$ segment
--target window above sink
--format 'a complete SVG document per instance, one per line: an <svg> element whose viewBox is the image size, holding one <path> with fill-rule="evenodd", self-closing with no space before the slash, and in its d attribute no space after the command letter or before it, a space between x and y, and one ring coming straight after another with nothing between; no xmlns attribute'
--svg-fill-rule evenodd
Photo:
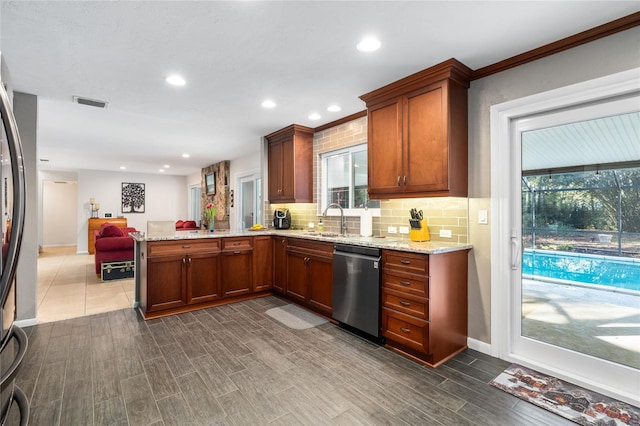
<svg viewBox="0 0 640 426"><path fill-rule="evenodd" d="M320 154L321 165L320 178L321 185L319 211L322 212L329 204L334 203L338 204L343 208L345 216L360 216L366 205L373 216L380 216L380 201L369 201L367 189L367 144L363 143L358 145ZM337 216L341 214L338 209L329 209L326 215Z"/></svg>

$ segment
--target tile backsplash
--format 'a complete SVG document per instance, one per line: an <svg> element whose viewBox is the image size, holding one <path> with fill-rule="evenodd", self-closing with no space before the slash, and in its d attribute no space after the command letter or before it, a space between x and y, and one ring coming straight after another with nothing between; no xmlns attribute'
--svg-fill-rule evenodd
<svg viewBox="0 0 640 426"><path fill-rule="evenodd" d="M423 211L430 233L432 241L463 243L468 243L468 200L464 198L445 197L447 198L413 198L381 201L381 217L373 217L373 235L378 236L388 236L388 226L395 226L399 231L399 226L409 226L410 213L411 207ZM271 228L274 208L288 207L292 216L292 228L297 229L308 229L308 225L311 221L316 227L321 215L316 203L271 204L267 202L265 206L266 216L265 221ZM339 232L340 228L339 217L322 217L326 232ZM347 234L358 234L360 229L360 217L347 217ZM452 230L452 238L441 238L438 232L443 229ZM393 237L409 240L409 235L397 233Z"/></svg>

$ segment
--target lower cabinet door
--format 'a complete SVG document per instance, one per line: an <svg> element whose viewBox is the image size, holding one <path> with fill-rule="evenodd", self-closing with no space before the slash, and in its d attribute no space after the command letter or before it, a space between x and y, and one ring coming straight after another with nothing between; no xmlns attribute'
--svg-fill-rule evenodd
<svg viewBox="0 0 640 426"><path fill-rule="evenodd" d="M188 295L187 303L192 304L212 301L220 298L219 281L219 253L213 254L195 254L187 256L187 265L188 277L187 281Z"/></svg>
<svg viewBox="0 0 640 426"><path fill-rule="evenodd" d="M155 258L151 257L147 259L147 282L152 284L147 287L147 304L146 311L150 312L181 307L187 304L186 283L186 258L181 255L179 256L165 256Z"/></svg>
<svg viewBox="0 0 640 426"><path fill-rule="evenodd" d="M254 269L253 282L253 291L255 292L269 290L273 287L273 263L272 240L271 236L259 236L254 237L253 246L253 265Z"/></svg>
<svg viewBox="0 0 640 426"><path fill-rule="evenodd" d="M287 274L286 264L287 260L287 255L286 251L287 247L287 239L283 237L276 237L274 236L272 240L273 246L273 290L280 293L285 293Z"/></svg>
<svg viewBox="0 0 640 426"><path fill-rule="evenodd" d="M233 251L223 251L221 261L221 279L222 297L236 296L252 292L252 277L253 273L252 266L252 250L237 250Z"/></svg>
<svg viewBox="0 0 640 426"><path fill-rule="evenodd" d="M425 354L429 354L429 322L386 308L382 308L382 328L383 336L389 340L394 341Z"/></svg>
<svg viewBox="0 0 640 426"><path fill-rule="evenodd" d="M307 262L307 258L306 254L287 252L287 277L286 294L290 297L304 304L307 296L307 283L308 279Z"/></svg>
<svg viewBox="0 0 640 426"><path fill-rule="evenodd" d="M332 309L333 270L332 265L332 259L327 259L316 257L312 257L308 263L309 281L307 297L307 302L312 308L331 317Z"/></svg>

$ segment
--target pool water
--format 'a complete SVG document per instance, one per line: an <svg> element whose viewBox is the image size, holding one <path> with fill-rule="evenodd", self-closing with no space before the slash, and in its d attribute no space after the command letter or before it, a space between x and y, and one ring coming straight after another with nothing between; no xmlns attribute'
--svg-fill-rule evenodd
<svg viewBox="0 0 640 426"><path fill-rule="evenodd" d="M619 288L629 290L640 291L640 259L627 258L610 256L582 254L558 251L552 251L532 249L525 249L523 255L522 274L568 281Z"/></svg>

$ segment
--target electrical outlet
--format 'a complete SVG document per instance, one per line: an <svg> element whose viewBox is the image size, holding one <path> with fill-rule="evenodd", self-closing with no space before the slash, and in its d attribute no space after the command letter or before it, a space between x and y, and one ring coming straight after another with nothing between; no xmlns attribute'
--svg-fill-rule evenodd
<svg viewBox="0 0 640 426"><path fill-rule="evenodd" d="M439 231L439 236L442 238L452 238L452 231L450 230L444 230L444 229Z"/></svg>
<svg viewBox="0 0 640 426"><path fill-rule="evenodd" d="M390 234L396 234L397 232L397 227L393 226L389 226L387 232Z"/></svg>
<svg viewBox="0 0 640 426"><path fill-rule="evenodd" d="M402 234L409 234L409 227L405 226L400 226L399 229L399 233Z"/></svg>
<svg viewBox="0 0 640 426"><path fill-rule="evenodd" d="M308 224L308 228L311 229L313 229L315 226L314 222L309 222Z"/></svg>

